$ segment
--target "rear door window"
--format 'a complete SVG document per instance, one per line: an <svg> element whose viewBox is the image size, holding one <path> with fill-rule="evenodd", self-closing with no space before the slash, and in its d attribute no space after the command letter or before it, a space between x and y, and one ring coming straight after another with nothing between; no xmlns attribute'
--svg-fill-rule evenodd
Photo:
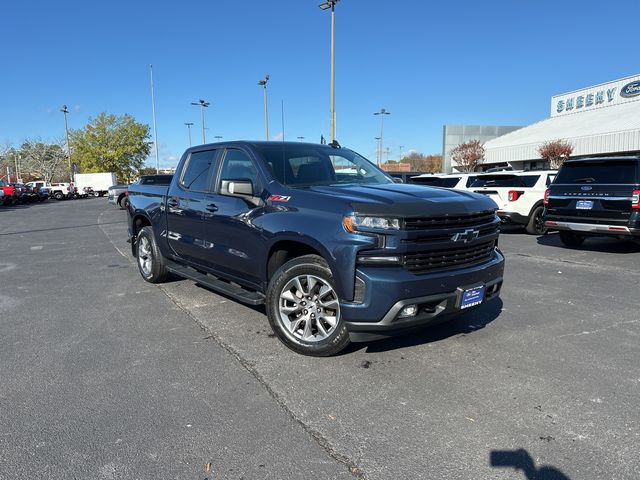
<svg viewBox="0 0 640 480"><path fill-rule="evenodd" d="M529 188L535 186L541 175L484 175L476 178L471 185L472 188L481 187L521 187Z"/></svg>
<svg viewBox="0 0 640 480"><path fill-rule="evenodd" d="M561 168L557 176L556 184L576 184L586 183L609 184L638 184L638 179L637 162L620 160L622 161L596 161L574 162L565 163Z"/></svg>
<svg viewBox="0 0 640 480"><path fill-rule="evenodd" d="M184 171L183 171L180 183L183 188L194 191L205 191L209 189L212 168L211 167L217 150L206 150L208 151L192 152L190 157Z"/></svg>

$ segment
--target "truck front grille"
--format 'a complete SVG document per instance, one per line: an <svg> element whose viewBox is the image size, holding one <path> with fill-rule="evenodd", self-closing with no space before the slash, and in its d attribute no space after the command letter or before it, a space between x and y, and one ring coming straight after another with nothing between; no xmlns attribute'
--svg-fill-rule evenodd
<svg viewBox="0 0 640 480"><path fill-rule="evenodd" d="M469 267L483 263L491 259L495 245L495 240L478 244L450 249L406 254L403 258L403 264L406 269L414 273L419 274Z"/></svg>
<svg viewBox="0 0 640 480"><path fill-rule="evenodd" d="M405 219L405 230L421 230L450 228L471 227L484 225L492 222L495 218L495 212L492 210L472 214L462 215L452 215L428 217L415 217Z"/></svg>

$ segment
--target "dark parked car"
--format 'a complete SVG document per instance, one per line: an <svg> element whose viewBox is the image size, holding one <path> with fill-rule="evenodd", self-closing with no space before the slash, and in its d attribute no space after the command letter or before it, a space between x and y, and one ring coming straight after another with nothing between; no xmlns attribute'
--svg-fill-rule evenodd
<svg viewBox="0 0 640 480"><path fill-rule="evenodd" d="M186 151L169 186L134 184L128 188L130 242L142 277L151 283L162 282L171 271L247 304L264 304L272 330L285 345L302 354L322 356L336 354L351 341L366 341L404 332L409 328L438 323L498 297L502 283L504 259L497 247L499 227L495 203L484 195L396 183L393 179L355 152L335 146L285 142L238 142L202 145Z"/></svg>
<svg viewBox="0 0 640 480"><path fill-rule="evenodd" d="M578 247L590 236L604 235L640 241L640 157L611 157L579 159L566 161L559 171L557 176L545 194L545 223L548 228L559 230L561 240L567 246Z"/></svg>

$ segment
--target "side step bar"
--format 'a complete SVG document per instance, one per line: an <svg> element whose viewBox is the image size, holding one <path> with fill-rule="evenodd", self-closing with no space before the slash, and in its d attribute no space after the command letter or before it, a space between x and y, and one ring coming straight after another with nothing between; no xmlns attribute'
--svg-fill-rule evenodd
<svg viewBox="0 0 640 480"><path fill-rule="evenodd" d="M192 280L210 289L233 298L243 303L251 305L259 305L264 303L265 297L262 293L246 289L238 285L224 281L212 275L200 272L193 268L168 261L167 269L171 272L182 277Z"/></svg>

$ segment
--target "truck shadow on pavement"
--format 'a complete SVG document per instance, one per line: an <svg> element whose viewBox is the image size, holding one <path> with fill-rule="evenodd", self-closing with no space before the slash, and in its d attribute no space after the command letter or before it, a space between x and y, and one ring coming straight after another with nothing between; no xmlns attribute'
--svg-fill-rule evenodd
<svg viewBox="0 0 640 480"><path fill-rule="evenodd" d="M490 454L490 466L497 468L511 468L515 470L524 473L526 480L570 480L570 478L555 467L544 465L537 468L533 459L529 453L524 449L516 450L493 450Z"/></svg>
<svg viewBox="0 0 640 480"><path fill-rule="evenodd" d="M581 246L577 248L571 248L563 245L557 232L553 232L536 238L539 245L554 247L572 251L583 251L608 253L627 254L640 253L640 245L629 240L624 240L616 238L600 237L595 237L587 238Z"/></svg>
<svg viewBox="0 0 640 480"><path fill-rule="evenodd" d="M385 339L364 343L353 343L339 355L345 355L361 349L365 347L367 353L375 353L388 351L440 341L455 336L465 336L483 328L500 316L503 305L502 299L498 298L485 305L439 325L427 326L409 330L404 334Z"/></svg>

